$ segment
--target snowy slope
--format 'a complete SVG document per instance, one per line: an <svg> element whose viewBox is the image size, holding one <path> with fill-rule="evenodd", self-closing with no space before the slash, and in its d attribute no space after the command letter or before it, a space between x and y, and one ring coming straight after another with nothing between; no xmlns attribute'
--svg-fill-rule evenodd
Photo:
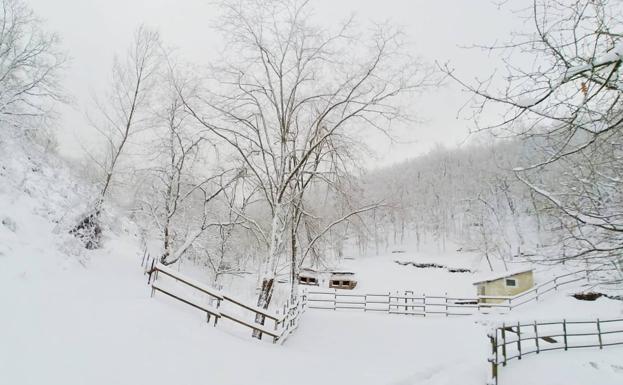
<svg viewBox="0 0 623 385"><path fill-rule="evenodd" d="M0 235L0 384L21 385L121 385L149 384L153 385L342 384L374 385L391 384L484 384L489 374L487 329L500 319L490 316L455 318L418 318L354 312L309 311L303 315L300 327L283 347L251 340L246 333L233 328L208 326L202 313L159 295L152 298L140 265L141 249L132 224L121 217L107 230L103 250L85 251L66 231L67 216L78 215L82 207L86 207L89 189L60 162L51 157L20 147L11 147L11 157L5 147L0 155ZM590 352L565 356L568 352L543 355L510 364L500 376L505 379L518 374L542 378L554 371L576 370L572 365L577 362L582 373L597 371L606 378L618 378L620 349L605 349L593 358ZM578 302L561 293L507 315L507 320L567 317L614 317L623 314L622 303L604 299L593 302ZM361 275L384 277L375 284L384 285L405 268L395 264L387 257L361 266ZM399 286L406 285L415 273L422 289L442 290L450 278L443 275L431 275L423 271L404 273ZM584 377L568 376L566 385L583 384ZM468 287L467 278L456 286ZM589 364L597 361L597 369ZM373 273L386 269L384 274Z"/></svg>

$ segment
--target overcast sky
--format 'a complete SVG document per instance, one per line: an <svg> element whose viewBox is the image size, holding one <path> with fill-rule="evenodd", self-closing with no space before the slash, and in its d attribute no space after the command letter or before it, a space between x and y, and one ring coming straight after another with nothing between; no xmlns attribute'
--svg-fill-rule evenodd
<svg viewBox="0 0 623 385"><path fill-rule="evenodd" d="M66 78L66 87L76 100L73 106L63 109L63 117L60 123L61 152L66 155L80 156L80 143L96 134L88 126L85 116L93 93L102 94L110 77L112 60L115 53L123 53L130 43L135 29L142 23L159 29L167 45L178 47L185 58L200 63L213 59L218 38L208 25L216 16L214 8L205 0L27 0L49 28L59 34L72 60ZM496 4L500 1L478 0L310 0L318 19L327 23L342 19L354 13L362 23L369 20L394 22L403 27L413 44L412 51L433 65L435 61L451 63L465 79L485 76L495 69L496 60L480 50L460 48L474 44L483 44L506 40L512 31L524 28L515 12L525 5L526 0L510 0L501 10ZM458 86L448 82L444 87L412 101L423 123L409 128L409 134L403 137L408 143L396 146L377 146L379 163L385 164L411 157L426 151L437 143L452 147L464 141L467 135L469 122L457 117L457 111L468 97Z"/></svg>

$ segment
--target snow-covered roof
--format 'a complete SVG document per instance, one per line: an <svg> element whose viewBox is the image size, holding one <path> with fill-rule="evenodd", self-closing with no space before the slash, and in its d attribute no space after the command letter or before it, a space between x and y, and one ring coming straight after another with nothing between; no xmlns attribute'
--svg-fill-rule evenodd
<svg viewBox="0 0 623 385"><path fill-rule="evenodd" d="M300 270L299 276L314 277L315 277L322 273L309 268L304 268Z"/></svg>
<svg viewBox="0 0 623 385"><path fill-rule="evenodd" d="M354 272L344 271L332 271L331 274L333 276L343 276L354 277L355 273Z"/></svg>
<svg viewBox="0 0 623 385"><path fill-rule="evenodd" d="M474 281L473 284L476 284L485 282L489 282L504 278L509 277L526 272L533 271L533 268L518 268L502 272L494 272L484 275L478 277L478 280Z"/></svg>

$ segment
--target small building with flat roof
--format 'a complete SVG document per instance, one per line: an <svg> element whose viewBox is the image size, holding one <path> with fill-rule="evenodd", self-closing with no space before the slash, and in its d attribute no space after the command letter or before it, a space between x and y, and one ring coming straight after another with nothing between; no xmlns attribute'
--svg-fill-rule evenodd
<svg viewBox="0 0 623 385"><path fill-rule="evenodd" d="M473 283L477 288L477 292L478 296L485 296L502 297L513 296L521 293L534 287L533 269L528 268L511 271L493 273L483 277ZM500 303L505 301L504 299L488 298L480 298L479 302L484 303Z"/></svg>
<svg viewBox="0 0 623 385"><path fill-rule="evenodd" d="M299 284L306 285L320 286L319 285L319 283L320 273L312 269L305 268L300 270L300 272L298 276L298 280Z"/></svg>
<svg viewBox="0 0 623 385"><path fill-rule="evenodd" d="M353 272L339 271L333 271L330 276L329 283L330 288L351 290L355 288L357 284L357 282L355 278L355 274Z"/></svg>

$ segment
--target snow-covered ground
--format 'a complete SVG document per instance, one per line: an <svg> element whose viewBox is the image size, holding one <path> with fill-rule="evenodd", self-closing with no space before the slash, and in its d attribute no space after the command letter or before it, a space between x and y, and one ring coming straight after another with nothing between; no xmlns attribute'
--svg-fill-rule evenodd
<svg viewBox="0 0 623 385"><path fill-rule="evenodd" d="M568 351L569 352L543 354L524 357L521 361L513 362L500 371L499 384L510 385L559 385L582 384L617 385L623 384L623 347L613 347L602 351L593 349Z"/></svg>
<svg viewBox="0 0 623 385"><path fill-rule="evenodd" d="M103 249L85 252L60 226L66 213L83 202L78 180L47 158L21 158L2 156L0 160L0 346L0 384L16 385L215 384L229 385L266 384L356 384L360 385L455 384L485 384L489 374L487 359L490 347L486 335L489 325L500 321L499 316L439 317L421 318L383 314L308 310L302 317L300 326L283 347L250 339L247 331L224 323L215 328L206 324L204 314L161 295L152 298L140 265L141 255L140 243L131 221L119 220L107 230ZM551 352L512 362L500 372L500 384L613 384L622 382L623 351L619 347L571 352ZM420 269L395 264L392 260L424 260L430 256L405 253L345 261L344 266L357 272L361 290L420 290L427 293L450 293L473 296L472 274L449 273L441 269ZM541 302L528 304L502 317L507 323L521 320L573 318L588 319L622 317L622 303L603 298L593 302L576 301L568 296L570 289L546 296ZM436 262L448 265L474 267L479 260L472 255L456 253L438 256Z"/></svg>
<svg viewBox="0 0 623 385"><path fill-rule="evenodd" d="M418 268L411 265L400 265L394 261L404 262L409 261L420 263L435 263L450 267L458 267L470 269L475 269L478 265L479 257L471 253L448 252L443 254L431 251L408 251L400 254L389 253L373 257L358 257L354 259L344 259L339 268L355 272L358 283L355 290L369 293L410 290L428 295L448 293L450 295L475 296L475 289L472 284L474 279L474 273L450 273L444 268Z"/></svg>

